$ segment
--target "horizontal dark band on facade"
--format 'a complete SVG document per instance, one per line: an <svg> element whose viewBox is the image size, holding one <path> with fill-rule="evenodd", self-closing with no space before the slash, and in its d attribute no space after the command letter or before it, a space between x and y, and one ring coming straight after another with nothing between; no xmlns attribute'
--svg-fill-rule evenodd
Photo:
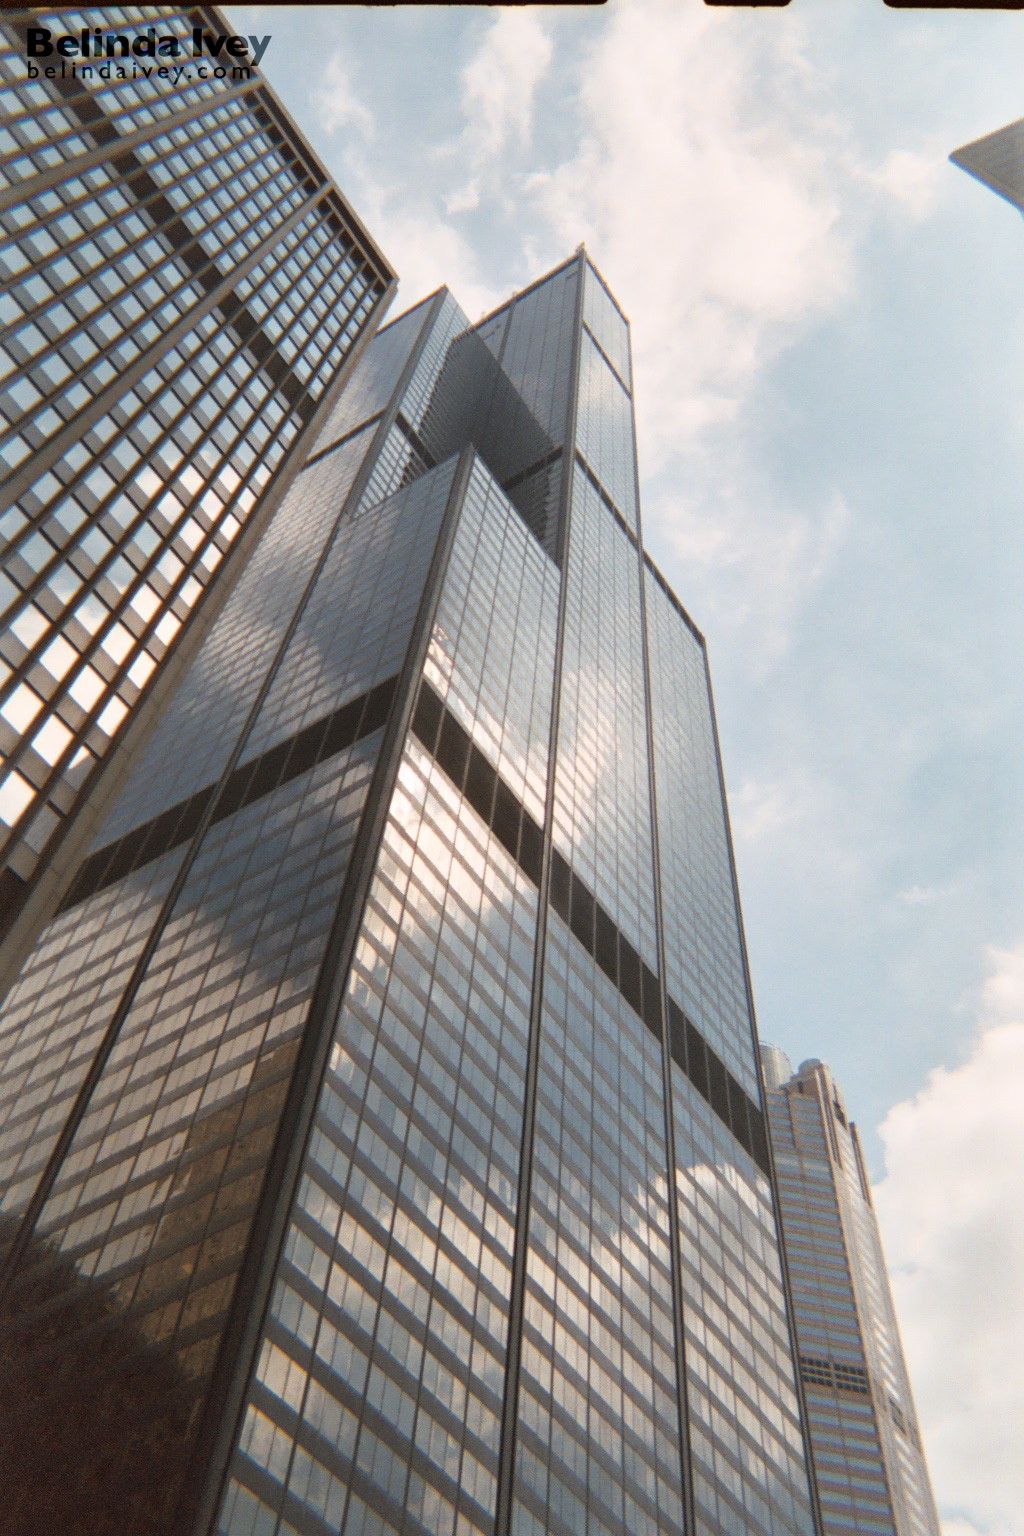
<svg viewBox="0 0 1024 1536"><path fill-rule="evenodd" d="M507 493L514 489L535 474L555 464L562 458L563 448L559 445L545 455L514 474L502 483L502 490Z"/></svg>
<svg viewBox="0 0 1024 1536"><path fill-rule="evenodd" d="M506 850L534 883L539 886L542 867L543 832L471 739L431 686L423 679L412 720L412 731Z"/></svg>
<svg viewBox="0 0 1024 1536"><path fill-rule="evenodd" d="M247 806L380 728L387 721L398 678L390 677L373 688L236 769L220 787L211 784L92 854L84 861L59 910L66 911L136 869L186 842L200 826L212 798L216 797L211 825Z"/></svg>
<svg viewBox="0 0 1024 1536"><path fill-rule="evenodd" d="M865 1367L826 1358L801 1355L799 1359L801 1379L806 1385L818 1386L865 1395L869 1393L868 1375Z"/></svg>
<svg viewBox="0 0 1024 1536"><path fill-rule="evenodd" d="M438 461L401 411L396 414L395 423L409 444L428 468L435 468Z"/></svg>
<svg viewBox="0 0 1024 1536"><path fill-rule="evenodd" d="M575 455L578 465L601 499L603 503L612 514L620 528L632 544L634 548L638 547L637 535L627 524L620 510L612 499L595 472L577 448Z"/></svg>
<svg viewBox="0 0 1024 1536"><path fill-rule="evenodd" d="M300 473L305 473L308 469L379 423L384 412L378 412L369 417L347 432L332 441L325 447L310 456L303 464Z"/></svg>
<svg viewBox="0 0 1024 1536"><path fill-rule="evenodd" d="M543 832L427 681L422 680L412 723L414 734L528 877L539 886L542 866ZM658 979L590 890L556 849L552 849L550 903L592 958L660 1043L664 1026ZM769 1172L768 1151L763 1114L683 1010L669 997L668 1037L672 1059L762 1170Z"/></svg>
<svg viewBox="0 0 1024 1536"><path fill-rule="evenodd" d="M582 328L627 395L632 398L631 389L622 376L619 370L612 361L589 325L585 321Z"/></svg>
<svg viewBox="0 0 1024 1536"><path fill-rule="evenodd" d="M28 882L8 865L0 869L0 938L4 934L19 910L28 888Z"/></svg>
<svg viewBox="0 0 1024 1536"><path fill-rule="evenodd" d="M672 1058L765 1174L769 1174L770 1166L764 1114L690 1019L670 995L668 999L669 1022L669 1045Z"/></svg>
<svg viewBox="0 0 1024 1536"><path fill-rule="evenodd" d="M188 840L200 826L212 797L216 796L211 825L249 805L381 727L388 717L397 681L394 676L235 770L220 789L211 784L87 857L60 908L64 912ZM540 886L544 832L427 682L422 681L412 724L414 734L528 877ZM552 849L550 904L659 1043L664 1027L658 978L561 854ZM668 998L669 1047L673 1060L762 1170L769 1171L763 1114L682 1009Z"/></svg>
<svg viewBox="0 0 1024 1536"><path fill-rule="evenodd" d="M671 588L663 575L645 550L643 558L645 566L673 607L703 649L705 645L704 637Z"/></svg>

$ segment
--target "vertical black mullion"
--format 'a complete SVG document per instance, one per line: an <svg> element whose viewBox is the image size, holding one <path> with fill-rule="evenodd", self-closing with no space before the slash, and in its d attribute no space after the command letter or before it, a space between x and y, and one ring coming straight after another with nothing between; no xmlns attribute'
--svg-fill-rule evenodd
<svg viewBox="0 0 1024 1536"><path fill-rule="evenodd" d="M563 451L558 548L555 562L560 574L544 818L526 1072L509 1310L505 1377L497 1483L495 1536L510 1536L514 1497L519 1387L527 1260L529 1245L532 1170L549 897L553 849L553 819L557 765L561 685L567 594L566 558L571 507L573 454ZM577 414L582 323L584 255L577 256L577 283L565 441L567 446L575 440ZM513 321L511 312L502 338L502 353Z"/></svg>
<svg viewBox="0 0 1024 1536"><path fill-rule="evenodd" d="M385 416L378 427L372 445L317 560L232 749L154 922L142 951L128 979L51 1154L24 1213L19 1228L0 1267L0 1297L13 1278L68 1151L139 988L214 815L217 799L239 762L247 740L279 670L341 526L363 492L391 422Z"/></svg>
<svg viewBox="0 0 1024 1536"><path fill-rule="evenodd" d="M641 622L641 644L644 685L644 720L648 770L655 923L661 1026L661 1046L672 1296L676 1354L677 1400L681 1490L686 1536L696 1532L696 1519L690 1434L690 1418L686 1363L685 1318L677 1180L677 1160L673 1107L671 1042L667 988L657 792L649 636L638 468L634 448L634 487L637 510L637 533L636 546ZM627 334L632 378L631 335ZM629 408L633 417L632 396Z"/></svg>
<svg viewBox="0 0 1024 1536"><path fill-rule="evenodd" d="M174 1529L179 1536L207 1536L219 1507L264 1324L274 1279L333 1036L333 1021L343 996L405 740L414 715L416 686L422 668L459 511L474 458L472 447L462 451L456 468L420 602L318 974L237 1282L191 1459L196 1474L180 1498ZM401 401L426 346L446 295L442 289L428 308L418 336L334 529L357 506L377 463ZM333 542L333 533L304 596L311 594Z"/></svg>
<svg viewBox="0 0 1024 1536"><path fill-rule="evenodd" d="M710 676L705 653L705 678L716 765L716 776L723 816L733 902L742 966L758 1092L756 1103L761 1112L764 1128L768 1167L765 1171L770 1191L792 1360L794 1385L803 1443L810 1505L817 1536L825 1536L825 1527L811 1446L810 1427L804 1386L799 1366L799 1350L790 1275L783 1233L781 1207L771 1137L747 948L744 933L736 867L718 731L714 708Z"/></svg>

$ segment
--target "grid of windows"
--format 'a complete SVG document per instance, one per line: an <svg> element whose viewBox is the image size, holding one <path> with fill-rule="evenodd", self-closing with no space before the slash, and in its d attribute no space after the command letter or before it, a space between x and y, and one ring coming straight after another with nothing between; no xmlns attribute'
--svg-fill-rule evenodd
<svg viewBox="0 0 1024 1536"><path fill-rule="evenodd" d="M455 470L451 460L390 497L368 506L370 490L333 540L247 744L244 756L255 755L400 669Z"/></svg>
<svg viewBox="0 0 1024 1536"><path fill-rule="evenodd" d="M553 442L564 442L570 397L573 390L572 365L579 264L574 261L518 296L512 304L501 337L500 363L502 368L537 423ZM483 334L493 347L499 333L489 326Z"/></svg>
<svg viewBox="0 0 1024 1536"><path fill-rule="evenodd" d="M577 448L630 529L636 531L638 516L636 499L632 407L630 398L588 331L584 330L581 340L577 441Z"/></svg>
<svg viewBox="0 0 1024 1536"><path fill-rule="evenodd" d="M4 109L6 139L1 141L4 163L0 172L0 187L21 187L109 142L110 128L121 137L146 131L159 122L191 113L195 108L231 92L231 80L211 78L182 83L170 93L161 81L143 77L129 82L102 78L96 69L79 77L96 109L83 114L76 103L62 101L48 81L27 79L24 36L11 20L0 32L0 102ZM158 22L161 34L189 41L194 18L184 11L152 6L117 6L88 10L34 11L30 23L60 36L93 27L130 29L133 35ZM208 11L202 18L209 25Z"/></svg>
<svg viewBox="0 0 1024 1536"><path fill-rule="evenodd" d="M97 1001L98 937L86 922L74 1007L93 1007L94 1034L73 1069L97 1067L18 1269L117 1312L132 1359L169 1361L167 1444L189 1448L179 1420L201 1402L241 1266L259 1298L260 1343L233 1367L244 1400L217 1522L221 1536L491 1536L500 1507L503 1536L680 1536L692 1498L698 1536L810 1536L812 1521L745 994L732 1013L686 987L673 953L689 906L710 906L705 977L743 975L725 825L702 655L677 608L650 620L652 701L646 689L642 548L624 518L635 516L628 329L583 253L474 329L443 290L372 342L111 812L63 933L102 910L122 933L123 968ZM262 1254L263 1293L249 1236L272 1221L263 1174L286 1094L295 1109L307 1067L294 1065L302 1031L331 1045L328 1067L287 1123L301 1164L280 1250ZM25 1005L63 1007L51 936L24 971ZM479 430L484 448L457 483L451 453ZM154 941L119 1018L113 1011L147 931ZM404 742L391 715L389 757L376 761L386 710L413 718ZM545 476L543 517L514 497L537 474ZM663 891L655 889L655 831L668 844ZM69 1096L37 1105L57 1134ZM354 695L377 704L363 727L346 715ZM358 865L346 864L364 801L368 810ZM653 731L659 822L653 820L647 732ZM57 1074L68 1037L48 1022ZM268 290L255 262L247 304ZM111 1030L109 1059L95 1056L104 1026ZM675 818L701 820L694 844ZM443 547L436 597L425 585Z"/></svg>
<svg viewBox="0 0 1024 1536"><path fill-rule="evenodd" d="M81 1113L13 1280L7 1305L37 1323L24 1347L24 1366L44 1380L54 1350L85 1351L95 1318L82 1314L82 1284L96 1285L119 1349L99 1348L79 1367L71 1395L62 1376L40 1393L39 1418L51 1430L117 1391L125 1370L144 1371L149 1349L156 1349L174 1379L165 1404L150 1404L152 1437L173 1439L182 1456L174 1474L153 1481L147 1528L167 1530L214 1363L287 1089L303 1023L380 737L379 733L210 829L171 911L152 928L155 946ZM67 977L44 997L56 1014L46 1034L47 1048L66 1036L67 1017L82 993L77 971L91 965L101 913L90 904L65 918L76 925L62 961ZM125 1451L101 1442L94 1453L115 1468ZM110 1025L112 998L106 986L105 1024ZM79 1082L90 1060L77 1058Z"/></svg>
<svg viewBox="0 0 1024 1536"><path fill-rule="evenodd" d="M814 1461L826 1536L936 1536L939 1528L918 1435L882 1253L856 1139L828 1071L821 1063L811 1062L767 1094L779 1182L779 1192Z"/></svg>
<svg viewBox="0 0 1024 1536"><path fill-rule="evenodd" d="M180 850L150 864L100 896L87 909L56 918L32 954L4 1008L0 1046L3 1057L0 1096L2 1202L4 1211L21 1211L30 1198L105 1031L111 1013L139 957L181 859Z"/></svg>
<svg viewBox="0 0 1024 1536"><path fill-rule="evenodd" d="M782 1532L813 1533L792 1357L771 1195L767 1179L738 1146L676 1067L672 1070L688 1398L698 1529L702 1536L729 1536L736 1530L773 1536Z"/></svg>
<svg viewBox="0 0 1024 1536"><path fill-rule="evenodd" d="M434 623L425 676L537 823L544 817L558 593L557 572L480 464L470 478Z"/></svg>
<svg viewBox="0 0 1024 1536"><path fill-rule="evenodd" d="M309 1536L407 1531L490 1533L493 1516L537 892L421 747L410 741L401 768L319 1106L219 1528L232 1536L295 1530Z"/></svg>
<svg viewBox="0 0 1024 1536"><path fill-rule="evenodd" d="M349 441L320 465L299 474L224 606L195 661L160 720L140 758L138 766L119 795L96 841L102 844L112 840L177 800L217 778L265 679L286 628L309 582L369 446L369 434Z"/></svg>
<svg viewBox="0 0 1024 1536"><path fill-rule="evenodd" d="M411 454L402 434L380 417L393 418L417 386L426 356L428 378L439 371L435 325L418 307L415 334L402 338L399 366L393 364L395 322L378 336L361 359L350 382L360 407L339 419L341 403L313 448L309 464L297 476L211 630L210 635L164 713L96 840L101 844L117 839L173 802L205 786L220 773L245 718L267 678L282 635L300 607L309 604L292 656L302 656L319 701L342 702L331 689L332 668L345 667L351 692L359 692L369 650L377 678L389 674L382 652L397 656L403 642L390 638L379 614L365 636L353 619L378 603L398 622L395 603L407 604L399 628L406 634L417 587L399 580L411 544L413 564L426 560L447 482L438 478L432 499L397 500L379 516L367 512L400 486ZM286 665L276 699L285 713L299 709L303 718L315 718L314 699L300 690ZM264 749L275 729L277 703L246 750L249 757ZM364 663L357 667L334 629L339 624L358 639ZM424 348L411 385L402 393L400 376L418 341ZM377 546L378 526L390 528L391 556ZM344 582L353 604L352 609L337 602L338 582ZM350 586L357 566L371 579Z"/></svg>
<svg viewBox="0 0 1024 1536"><path fill-rule="evenodd" d="M431 301L427 300L381 328L365 353L319 434L312 450L313 456L325 452L331 445L379 417L388 406L404 369L428 319L427 308Z"/></svg>
<svg viewBox="0 0 1024 1536"><path fill-rule="evenodd" d="M520 1387L515 1530L518 1536L604 1536L605 1532L647 1536L683 1529L661 1055L657 1041L554 914L549 914L537 1097Z"/></svg>
<svg viewBox="0 0 1024 1536"><path fill-rule="evenodd" d="M657 970L639 578L637 551L577 465L574 470L567 570L567 592L559 728L559 764L554 807L554 841L648 964Z"/></svg>
<svg viewBox="0 0 1024 1536"><path fill-rule="evenodd" d="M632 376L628 325L618 306L593 266L588 262L584 269L583 322L595 342L627 391L632 390Z"/></svg>
<svg viewBox="0 0 1024 1536"><path fill-rule="evenodd" d="M759 1097L737 903L731 866L724 796L719 770L708 673L703 643L646 560L644 571L648 629L654 769L657 786L657 827L662 875L662 903L667 987L748 1092Z"/></svg>
<svg viewBox="0 0 1024 1536"><path fill-rule="evenodd" d="M6 508L0 523L0 755L0 856L6 869L3 897L16 900L208 585L385 292L390 274L256 80L242 90L213 79L169 90L161 81L26 80L20 22L2 22L10 188L0 201L0 268L6 281L0 312L0 437ZM158 20L162 33L189 40L197 17L218 30L216 13L117 7L49 16L49 26L61 35L96 26L134 31Z"/></svg>

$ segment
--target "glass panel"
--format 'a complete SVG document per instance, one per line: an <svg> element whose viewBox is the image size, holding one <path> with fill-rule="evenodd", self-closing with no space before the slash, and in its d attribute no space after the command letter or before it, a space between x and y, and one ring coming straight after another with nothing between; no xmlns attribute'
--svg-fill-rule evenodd
<svg viewBox="0 0 1024 1536"><path fill-rule="evenodd" d="M36 1449L24 1467L40 1466L40 1477L24 1479L22 1497L88 1507L89 1531L110 1530L110 1492L131 1499L122 1529L167 1534L238 1273L376 751L380 732L211 828L198 854L68 1150L6 1304L18 1318L17 1372L34 1386L17 1428ZM54 1488L37 1445L68 1442L77 1448ZM58 1013L50 1038L58 1038L63 1020Z"/></svg>
<svg viewBox="0 0 1024 1536"><path fill-rule="evenodd" d="M573 480L573 507L568 555L564 655L559 727L559 762L554 811L554 842L653 971L658 969L655 928L638 560L637 551L577 465Z"/></svg>
<svg viewBox="0 0 1024 1536"><path fill-rule="evenodd" d="M629 349L629 327L624 317L592 265L588 261L585 266L583 321L626 388L632 388Z"/></svg>
<svg viewBox="0 0 1024 1536"><path fill-rule="evenodd" d="M544 819L559 575L479 463L471 475L435 619L425 676L538 823Z"/></svg>
<svg viewBox="0 0 1024 1536"><path fill-rule="evenodd" d="M515 1529L517 1536L597 1536L608 1533L678 1536L682 1528L680 1447L669 1244L667 1160L660 1046L554 913L549 911L520 1396Z"/></svg>
<svg viewBox="0 0 1024 1536"><path fill-rule="evenodd" d="M537 892L418 744L410 741L402 764L288 1236L219 1529L237 1536L282 1513L289 1529L305 1533L411 1531L489 1533L493 1521Z"/></svg>
<svg viewBox="0 0 1024 1536"><path fill-rule="evenodd" d="M588 334L585 330L581 338L580 383L576 444L578 450L629 528L635 532L638 525L635 476L635 452L631 400Z"/></svg>
<svg viewBox="0 0 1024 1536"><path fill-rule="evenodd" d="M784 1536L814 1536L771 1193L767 1180L673 1063L672 1072L683 1293L688 1405L698 1536Z"/></svg>
<svg viewBox="0 0 1024 1536"><path fill-rule="evenodd" d="M694 1022L756 1103L760 1098L739 921L704 646L649 567L645 566L659 847L663 881L662 897L667 990Z"/></svg>

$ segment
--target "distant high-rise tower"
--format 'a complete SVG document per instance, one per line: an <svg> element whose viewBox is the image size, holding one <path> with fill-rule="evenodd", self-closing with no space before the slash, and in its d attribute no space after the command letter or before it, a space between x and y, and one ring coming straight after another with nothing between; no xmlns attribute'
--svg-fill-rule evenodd
<svg viewBox="0 0 1024 1536"><path fill-rule="evenodd" d="M367 351L116 798L62 906L25 964L0 1020L0 1135L8 1249L0 1316L8 1338L10 1475L0 1495L10 1536L53 1536L60 1510L83 1511L75 1536L385 1536L814 1536L815 1526L732 859L703 641L641 546L629 329L583 250L473 328L444 290L382 329Z"/></svg>
<svg viewBox="0 0 1024 1536"><path fill-rule="evenodd" d="M1024 214L1024 119L1020 119L955 150L950 156L951 161L972 175L1015 206Z"/></svg>
<svg viewBox="0 0 1024 1536"><path fill-rule="evenodd" d="M850 1532L886 1536L939 1536L939 1525L918 1429L879 1234L855 1126L849 1122L839 1091L826 1065L809 1060L793 1075L787 1058L776 1047L764 1047L763 1059L784 1234L816 1475L826 1536L849 1536Z"/></svg>
<svg viewBox="0 0 1024 1536"><path fill-rule="evenodd" d="M40 919L52 912L63 872L78 858L90 828L73 825L84 803L95 813L97 782L187 630L234 546L256 532L301 461L302 444L359 341L372 331L394 287L392 272L254 67L232 55L194 59L196 29L213 42L233 29L213 7L140 6L0 12L0 59L6 107L0 189L2 308L0 315L0 907L0 939L32 894ZM50 37L48 57L26 58L31 29ZM173 64L183 72L178 81L160 80L156 69ZM129 51L136 42L161 48L159 57ZM10 974L0 945L0 992Z"/></svg>

